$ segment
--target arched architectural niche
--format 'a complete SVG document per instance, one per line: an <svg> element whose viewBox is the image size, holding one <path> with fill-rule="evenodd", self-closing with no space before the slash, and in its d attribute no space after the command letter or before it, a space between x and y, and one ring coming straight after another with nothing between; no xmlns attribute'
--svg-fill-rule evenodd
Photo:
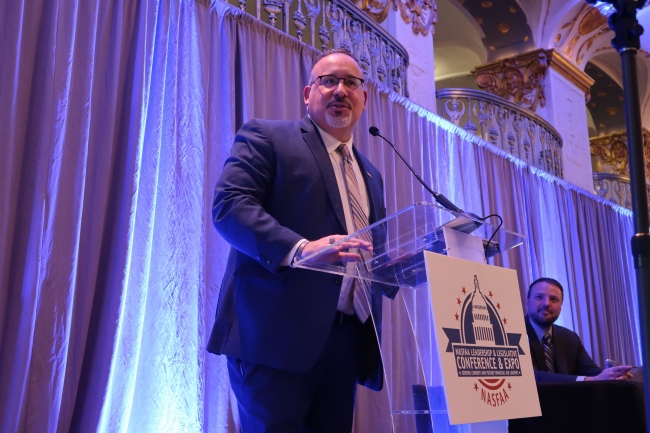
<svg viewBox="0 0 650 433"><path fill-rule="evenodd" d="M485 36L482 29L465 8L455 0L437 0L438 14L439 18L434 36L435 77L436 81L460 77L471 74L472 69L486 62L487 56L482 40Z"/></svg>
<svg viewBox="0 0 650 433"><path fill-rule="evenodd" d="M650 73L650 53L644 50L640 50L637 56L639 93L640 97L641 112L642 124L644 128L650 130L650 86L648 80ZM588 61L593 63L605 72L622 87L623 86L622 77L622 69L620 55L612 46L600 50L593 55Z"/></svg>
<svg viewBox="0 0 650 433"><path fill-rule="evenodd" d="M459 78L466 77L461 80L465 83L461 87L470 88L477 88L476 79L470 71L483 62L475 52L463 46L446 43L444 46L435 48L435 65L436 87L438 89L449 87L459 87L457 84L449 85L445 83L459 82Z"/></svg>
<svg viewBox="0 0 650 433"><path fill-rule="evenodd" d="M590 111L587 108L587 120L588 126L589 136L592 137L597 135L597 131L596 126Z"/></svg>
<svg viewBox="0 0 650 433"><path fill-rule="evenodd" d="M620 71L617 71L612 65L612 60L616 62L616 54L614 51L614 59L611 55L606 53L595 57L586 63L585 71L594 81L590 91L590 100L587 104L587 110L593 121L593 126L595 130L590 129L589 134L590 138L607 135L625 132L625 125L623 91L620 79Z"/></svg>
<svg viewBox="0 0 650 433"><path fill-rule="evenodd" d="M536 48L552 48L554 35L553 32L558 23L563 20L578 6L585 3L584 0L570 0L566 1L556 0L517 0L526 13L530 26L533 31Z"/></svg>

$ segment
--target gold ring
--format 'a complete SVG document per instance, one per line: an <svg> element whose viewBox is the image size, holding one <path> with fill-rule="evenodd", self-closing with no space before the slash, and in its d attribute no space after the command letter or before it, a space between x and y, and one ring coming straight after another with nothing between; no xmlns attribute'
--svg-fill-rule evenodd
<svg viewBox="0 0 650 433"><path fill-rule="evenodd" d="M333 244L335 243L335 239L334 237L330 237L329 242L329 244Z"/></svg>

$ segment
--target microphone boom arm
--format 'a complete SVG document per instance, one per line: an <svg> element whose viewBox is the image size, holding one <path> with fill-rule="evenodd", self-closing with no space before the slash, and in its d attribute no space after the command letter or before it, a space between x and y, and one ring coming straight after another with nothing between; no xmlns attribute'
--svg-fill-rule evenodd
<svg viewBox="0 0 650 433"><path fill-rule="evenodd" d="M455 205L448 199L442 194L435 192L432 188L428 186L420 176L403 156L392 143L379 132L379 129L373 126L369 130L370 134L381 138L390 145L395 152L401 159L426 190L431 193L437 202L442 206L452 211L460 213L464 213L462 209L459 208Z"/></svg>

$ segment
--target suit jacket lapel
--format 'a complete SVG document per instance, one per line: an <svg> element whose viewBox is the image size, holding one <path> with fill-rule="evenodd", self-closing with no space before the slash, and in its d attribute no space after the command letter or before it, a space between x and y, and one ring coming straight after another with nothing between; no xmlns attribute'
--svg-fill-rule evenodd
<svg viewBox="0 0 650 433"><path fill-rule="evenodd" d="M553 342L555 358L555 362L556 372L560 374L573 374L573 372L569 373L568 368L568 364L566 356L567 352L565 339L562 338L562 331L558 332L558 328L553 324Z"/></svg>
<svg viewBox="0 0 650 433"><path fill-rule="evenodd" d="M309 147L317 163L331 203L338 219L342 227L346 229L347 227L340 194L330 158L317 130L312 123L310 119L306 115L299 123L301 129L303 134L303 138Z"/></svg>

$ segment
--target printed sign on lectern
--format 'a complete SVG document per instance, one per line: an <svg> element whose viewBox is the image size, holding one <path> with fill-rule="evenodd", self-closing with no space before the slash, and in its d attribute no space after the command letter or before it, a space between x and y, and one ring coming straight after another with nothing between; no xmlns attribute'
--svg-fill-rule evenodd
<svg viewBox="0 0 650 433"><path fill-rule="evenodd" d="M542 416L534 377L516 271L432 253L425 253L425 259L437 341L450 424L460 424L527 417Z"/></svg>

